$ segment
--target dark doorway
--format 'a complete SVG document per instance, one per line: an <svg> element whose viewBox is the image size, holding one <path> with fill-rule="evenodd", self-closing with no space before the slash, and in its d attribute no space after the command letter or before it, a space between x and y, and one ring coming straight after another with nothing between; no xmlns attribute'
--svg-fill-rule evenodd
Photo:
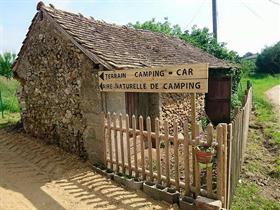
<svg viewBox="0 0 280 210"><path fill-rule="evenodd" d="M221 77L215 78L209 78L208 85L208 92L206 95L206 112L208 116L214 125L216 125L219 123L229 123L230 121L231 98L231 77Z"/></svg>

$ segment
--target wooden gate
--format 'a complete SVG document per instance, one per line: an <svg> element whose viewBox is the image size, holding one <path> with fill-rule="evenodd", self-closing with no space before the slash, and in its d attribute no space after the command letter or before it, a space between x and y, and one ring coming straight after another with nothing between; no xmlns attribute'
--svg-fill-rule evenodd
<svg viewBox="0 0 280 210"><path fill-rule="evenodd" d="M229 77L224 77L222 78L209 78L208 85L208 92L206 95L206 112L208 116L214 125L216 125L219 123L229 123L230 121L231 98L231 78Z"/></svg>

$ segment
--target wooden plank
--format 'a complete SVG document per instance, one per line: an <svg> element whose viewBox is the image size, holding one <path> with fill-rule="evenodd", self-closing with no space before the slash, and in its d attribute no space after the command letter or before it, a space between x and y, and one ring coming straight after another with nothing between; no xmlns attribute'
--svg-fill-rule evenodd
<svg viewBox="0 0 280 210"><path fill-rule="evenodd" d="M134 155L134 159L135 173L135 177L137 178L139 177L138 164L137 151L136 136L136 119L135 115L132 115L132 121L133 137L133 143Z"/></svg>
<svg viewBox="0 0 280 210"><path fill-rule="evenodd" d="M190 196L190 166L189 161L190 156L189 149L189 143L190 139L189 138L188 127L188 123L186 120L184 123L184 164L185 182L185 195Z"/></svg>
<svg viewBox="0 0 280 210"><path fill-rule="evenodd" d="M119 121L120 135L120 139L121 155L122 171L123 174L125 174L125 169L124 164L125 166L124 151L124 143L123 132L122 127L123 129L123 119L122 114L119 114Z"/></svg>
<svg viewBox="0 0 280 210"><path fill-rule="evenodd" d="M192 141L195 140L196 136L196 108L195 104L196 94L194 93L192 94L191 95L191 123L192 133L191 131L192 137ZM192 147L192 164L193 172L195 172L195 150L193 145ZM193 185L195 185L195 173L193 173Z"/></svg>
<svg viewBox="0 0 280 210"><path fill-rule="evenodd" d="M157 180L158 184L161 184L161 167L160 150L160 123L158 118L155 119L155 124L156 140L156 153L157 169Z"/></svg>
<svg viewBox="0 0 280 210"><path fill-rule="evenodd" d="M227 196L227 165L228 167L227 161L228 157L227 159L227 124L223 123L223 142L224 146L223 151L223 190L222 194L224 198L223 207L226 207L227 203L227 198L226 200Z"/></svg>
<svg viewBox="0 0 280 210"><path fill-rule="evenodd" d="M228 158L227 177L227 199L226 197L227 203L226 208L229 209L230 209L231 202L231 198L233 195L231 194L232 186L232 182L231 177L232 177L231 173L232 167L232 135L232 124L229 124L228 127Z"/></svg>
<svg viewBox="0 0 280 210"><path fill-rule="evenodd" d="M99 71L98 74L100 79L99 80L104 82L108 81L113 82L118 81L122 82L131 81L141 81L141 82L158 80L156 81L171 79L169 80L192 79L199 79L203 78L208 79L208 64L203 63L201 64L191 64L173 65L169 65L157 67L152 67L137 69L131 69L107 71Z"/></svg>
<svg viewBox="0 0 280 210"><path fill-rule="evenodd" d="M166 184L169 188L170 184L170 164L169 160L170 162L169 155L169 132L168 123L165 119L164 124L164 136L165 152L165 161L166 177Z"/></svg>
<svg viewBox="0 0 280 210"><path fill-rule="evenodd" d="M179 147L178 142L178 129L177 122L175 121L173 121L174 138L174 153L175 169L174 167L175 173L175 185L177 190L179 190L179 161L178 148L179 150L178 145Z"/></svg>
<svg viewBox="0 0 280 210"><path fill-rule="evenodd" d="M197 197L200 193L201 185L201 181L200 177L201 173L199 162L198 163L197 158L195 154L195 172L194 170L195 174L194 172L195 180L195 190L196 188L195 193ZM195 144L195 145L199 145L200 141L199 137L196 137Z"/></svg>
<svg viewBox="0 0 280 210"><path fill-rule="evenodd" d="M111 126L110 126L108 130L108 141L109 145L108 143L109 149L110 165L110 169L113 169L113 161L112 163L113 159L112 145L111 130ZM108 112L107 117L108 115L107 119L108 117L108 124L111 125L111 116L110 112Z"/></svg>
<svg viewBox="0 0 280 210"><path fill-rule="evenodd" d="M222 195L223 189L223 154L223 127L220 123L217 127L217 140L218 144L217 151L217 193L218 199L222 201L223 203L223 193Z"/></svg>
<svg viewBox="0 0 280 210"><path fill-rule="evenodd" d="M188 80L176 80L160 81L154 80L156 81L144 81L136 80L138 81L114 82L100 82L99 88L101 88L99 90L103 92L136 92L159 93L207 93L208 91L208 79L190 79Z"/></svg>
<svg viewBox="0 0 280 210"><path fill-rule="evenodd" d="M128 167L129 175L132 176L131 161L130 145L129 129L130 122L129 121L129 116L130 115L126 114L126 133L127 147L127 151Z"/></svg>
<svg viewBox="0 0 280 210"><path fill-rule="evenodd" d="M119 163L118 154L118 150L119 152L118 147L118 142L117 133L116 126L117 128L116 124L117 118L116 113L113 113L113 126L114 136L115 152L115 159L118 164ZM119 166L117 163L116 168L116 171L119 172Z"/></svg>
<svg viewBox="0 0 280 210"><path fill-rule="evenodd" d="M212 164L207 164L206 175L206 181L207 195L212 194L212 183L213 185L212 180ZM212 145L213 137L213 128L212 124L209 124L207 127L207 143L208 145Z"/></svg>
<svg viewBox="0 0 280 210"><path fill-rule="evenodd" d="M149 165L149 169L150 175L149 173L150 179L152 182L153 180L153 170L152 155L152 146L151 131L151 121L150 117L147 117L146 121L147 123L146 122L147 126L147 132L148 136L147 134L148 140L148 155Z"/></svg>
<svg viewBox="0 0 280 210"><path fill-rule="evenodd" d="M139 117L139 121L140 137L140 142L141 156L141 160L142 176L144 181L146 179L145 166L145 162L144 147L144 141L143 128L144 130L143 121L143 117L141 116Z"/></svg>
<svg viewBox="0 0 280 210"><path fill-rule="evenodd" d="M103 135L104 147L105 149L103 151L103 163L107 168L107 161L106 163L107 155L107 148L108 146L106 140L106 126L105 128L106 121L106 117L104 112L101 113L102 117L101 116L102 120L102 127Z"/></svg>

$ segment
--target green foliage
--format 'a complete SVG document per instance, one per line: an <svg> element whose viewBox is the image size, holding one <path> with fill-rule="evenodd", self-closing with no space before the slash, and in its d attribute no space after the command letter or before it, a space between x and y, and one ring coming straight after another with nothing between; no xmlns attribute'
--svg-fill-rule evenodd
<svg viewBox="0 0 280 210"><path fill-rule="evenodd" d="M181 29L179 25L174 25L173 27L166 16L163 23L159 22L156 22L155 18L151 19L153 20L145 21L144 23L140 23L138 20L135 24L129 23L128 22L128 26L131 27L138 29L142 29L151 31L156 32L162 33L166 35L176 36L180 36L182 33Z"/></svg>
<svg viewBox="0 0 280 210"><path fill-rule="evenodd" d="M273 210L280 210L280 206L279 203L275 202L265 199L258 195L258 191L260 190L256 184L250 183L239 183L237 187L235 193L235 198L233 201L231 209L234 210L252 210L256 209Z"/></svg>
<svg viewBox="0 0 280 210"><path fill-rule="evenodd" d="M237 62L239 61L239 57L237 53L233 51L228 50L226 47L226 43L223 42L219 43L216 38L214 38L213 34L209 32L209 29L205 27L201 29L194 25L191 29L190 31L186 31L179 37L183 40L192 44L197 47L202 49L210 54L214 55L215 57L233 62Z"/></svg>
<svg viewBox="0 0 280 210"><path fill-rule="evenodd" d="M14 53L8 52L6 52L1 55L0 53L0 75L5 77L10 78L14 75L13 74L11 67L15 59L16 55Z"/></svg>
<svg viewBox="0 0 280 210"><path fill-rule="evenodd" d="M278 43L273 46L265 48L258 56L256 60L256 71L260 73L268 73L273 74L280 73L280 40Z"/></svg>
<svg viewBox="0 0 280 210"><path fill-rule="evenodd" d="M135 24L129 23L128 26L138 29L143 29L161 33L171 36L175 36L209 53L213 55L218 58L226 60L233 62L239 62L239 57L237 53L233 51L228 50L225 43L219 43L214 37L212 33L210 33L208 28L199 29L197 26L193 26L190 31L181 32L182 31L179 25L173 25L169 22L166 16L163 23L154 21L155 19L150 20L143 23L137 21Z"/></svg>
<svg viewBox="0 0 280 210"><path fill-rule="evenodd" d="M3 106L5 111L10 112L19 112L19 106L18 101L16 95L17 88L19 87L19 83L15 80L13 79L9 79L0 76L0 89L2 96Z"/></svg>
<svg viewBox="0 0 280 210"><path fill-rule="evenodd" d="M4 116L4 117L3 119L0 115L0 128L2 128L12 125L16 124L20 119L20 113L12 113L6 112Z"/></svg>
<svg viewBox="0 0 280 210"><path fill-rule="evenodd" d="M255 62L251 60L248 60L242 59L240 63L242 75L242 77L246 77L250 75L255 72L256 66Z"/></svg>

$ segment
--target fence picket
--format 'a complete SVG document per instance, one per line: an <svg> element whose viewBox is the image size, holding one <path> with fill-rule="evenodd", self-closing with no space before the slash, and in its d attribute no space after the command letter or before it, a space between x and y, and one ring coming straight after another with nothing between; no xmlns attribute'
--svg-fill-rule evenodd
<svg viewBox="0 0 280 210"><path fill-rule="evenodd" d="M146 122L147 126L147 130L148 144L148 152L149 168L150 176L150 180L153 181L153 170L152 155L152 146L151 131L151 121L150 117L147 117L147 121L146 119L147 123Z"/></svg>
<svg viewBox="0 0 280 210"><path fill-rule="evenodd" d="M133 141L134 157L134 161L135 173L135 177L137 178L139 177L138 164L137 151L136 136L136 120L135 115L132 115L132 121L133 137Z"/></svg>
<svg viewBox="0 0 280 210"><path fill-rule="evenodd" d="M227 124L224 123L222 124L223 128L223 158L222 157L223 161L223 188L222 193L224 200L224 208L227 204L227 198L226 200L227 196L227 165L228 167L227 160L227 137L228 139L227 132Z"/></svg>
<svg viewBox="0 0 280 210"><path fill-rule="evenodd" d="M114 136L115 152L115 160L117 164L116 165L116 171L119 172L119 167L118 152L118 140L117 135L117 131L116 127L117 128L116 124L117 122L117 118L116 113L113 113L113 126Z"/></svg>
<svg viewBox="0 0 280 210"><path fill-rule="evenodd" d="M142 176L145 181L146 178L145 167L145 163L144 148L144 143L143 128L144 130L143 122L143 118L141 115L139 118L139 122L140 136L140 140L141 156L141 164L142 172Z"/></svg>
<svg viewBox="0 0 280 210"><path fill-rule="evenodd" d="M110 168L113 169L113 159L112 154L113 156L112 151L112 145L111 130L111 115L109 111L107 115L108 121L108 123L107 124L109 128L108 129L108 141L109 145L108 143L109 149L110 164Z"/></svg>
<svg viewBox="0 0 280 210"><path fill-rule="evenodd" d="M185 195L190 195L190 187L189 183L190 181L190 177L189 170L190 172L189 155L190 157L189 150L189 143L190 139L189 138L188 128L188 124L187 120L184 124L184 164L185 182Z"/></svg>
<svg viewBox="0 0 280 210"><path fill-rule="evenodd" d="M124 153L124 145L123 130L123 120L121 112L119 115L119 120L120 136L120 141L121 153L121 157L122 171L123 175L125 172L125 168Z"/></svg>
<svg viewBox="0 0 280 210"><path fill-rule="evenodd" d="M128 167L129 175L132 176L131 160L130 146L129 125L130 121L129 123L129 116L130 115L126 114L126 132L127 148L127 153L128 163Z"/></svg>
<svg viewBox="0 0 280 210"><path fill-rule="evenodd" d="M156 142L156 154L157 170L157 181L160 185L161 183L161 169L160 148L160 123L158 118L156 118L155 121L155 126Z"/></svg>
<svg viewBox="0 0 280 210"><path fill-rule="evenodd" d="M223 157L222 159L223 151L223 127L220 123L217 127L217 140L218 144L217 151L217 193L218 199L222 201L223 202L222 198L223 194L222 195L223 189Z"/></svg>
<svg viewBox="0 0 280 210"><path fill-rule="evenodd" d="M170 165L169 160L170 162L169 157L169 139L168 141L169 134L168 123L165 119L164 124L164 137L165 153L165 161L166 177L166 184L169 188L170 184Z"/></svg>
<svg viewBox="0 0 280 210"><path fill-rule="evenodd" d="M207 164L206 175L206 187L208 195L212 194L212 189L213 191L212 186L212 164ZM213 137L213 125L211 124L210 123L207 127L207 143L208 145L212 145Z"/></svg>
<svg viewBox="0 0 280 210"><path fill-rule="evenodd" d="M178 148L179 150L178 145L178 129L177 122L175 121L173 121L174 138L174 153L175 169L175 185L177 190L179 190L179 161Z"/></svg>

